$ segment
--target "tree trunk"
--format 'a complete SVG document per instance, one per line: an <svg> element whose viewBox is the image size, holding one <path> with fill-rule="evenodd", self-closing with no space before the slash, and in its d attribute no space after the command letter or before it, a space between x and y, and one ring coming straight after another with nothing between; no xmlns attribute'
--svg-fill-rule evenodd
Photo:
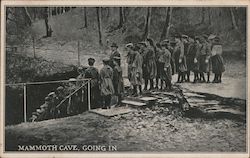
<svg viewBox="0 0 250 158"><path fill-rule="evenodd" d="M169 37L169 32L171 27L172 13L173 8L172 7L168 7L166 13L166 18L163 30L161 36L160 40L162 41L163 40L167 37Z"/></svg>
<svg viewBox="0 0 250 158"><path fill-rule="evenodd" d="M44 37L51 37L52 36L52 32L53 32L51 27L48 22L48 7L45 7L44 12L44 16L46 31L46 36Z"/></svg>
<svg viewBox="0 0 250 158"><path fill-rule="evenodd" d="M100 46L102 46L102 30L101 21L100 8L98 7L96 7L97 16L98 28L99 42Z"/></svg>
<svg viewBox="0 0 250 158"><path fill-rule="evenodd" d="M164 40L166 38L167 26L169 22L169 20L168 11L170 7L167 7L166 10L166 17L165 22L163 28L162 35L161 33L160 41Z"/></svg>
<svg viewBox="0 0 250 158"><path fill-rule="evenodd" d="M169 12L168 16L169 14L169 19L168 24L166 36L169 37L170 27L171 29L172 15L173 7L171 7L169 8Z"/></svg>
<svg viewBox="0 0 250 158"><path fill-rule="evenodd" d="M88 8L84 7L84 28L87 28L87 9Z"/></svg>
<svg viewBox="0 0 250 158"><path fill-rule="evenodd" d="M145 26L144 33L142 37L142 38L144 41L147 37L148 39L150 25L151 17L151 7L148 7L147 10L146 21Z"/></svg>
<svg viewBox="0 0 250 158"><path fill-rule="evenodd" d="M208 13L209 25L211 25L212 24L211 19L211 8L208 8Z"/></svg>
<svg viewBox="0 0 250 158"><path fill-rule="evenodd" d="M232 25L235 30L238 30L238 27L236 22L235 17L233 10L234 9L230 7L229 9L230 9L231 18L232 22Z"/></svg>
<svg viewBox="0 0 250 158"><path fill-rule="evenodd" d="M119 7L119 23L117 27L117 28L121 28L123 25L124 21L124 17L123 13L124 15L123 7Z"/></svg>
<svg viewBox="0 0 250 158"><path fill-rule="evenodd" d="M202 7L202 15L201 24L204 24L205 22L205 9L206 8Z"/></svg>
<svg viewBox="0 0 250 158"><path fill-rule="evenodd" d="M32 19L28 11L27 7L24 7L25 15L26 16L28 21L28 25L31 26L32 24Z"/></svg>

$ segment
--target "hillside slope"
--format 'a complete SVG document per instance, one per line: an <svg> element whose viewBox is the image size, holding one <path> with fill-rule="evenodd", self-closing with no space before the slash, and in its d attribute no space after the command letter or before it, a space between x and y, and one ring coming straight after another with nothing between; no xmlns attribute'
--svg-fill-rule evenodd
<svg viewBox="0 0 250 158"><path fill-rule="evenodd" d="M6 150L17 150L17 145L40 145L44 144L77 145L80 150L83 145L102 145L107 146L111 145L116 146L118 151L148 151L173 152L187 151L206 152L235 151L242 152L246 150L246 126L244 123L223 119L214 120L194 119L178 117L171 115L171 112L168 108L156 107L152 110L147 108L146 109L136 110L132 113L127 114L109 119L98 115L87 112L76 116L65 118L32 123L25 123L14 126L7 126L5 129Z"/></svg>

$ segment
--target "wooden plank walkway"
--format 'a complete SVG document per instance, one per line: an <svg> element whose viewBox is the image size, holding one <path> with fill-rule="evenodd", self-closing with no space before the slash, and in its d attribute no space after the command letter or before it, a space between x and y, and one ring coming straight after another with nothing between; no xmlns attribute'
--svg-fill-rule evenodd
<svg viewBox="0 0 250 158"><path fill-rule="evenodd" d="M109 109L100 109L102 108L94 109L90 110L90 112L101 115L107 117L113 117L113 116L125 114L133 111L134 110L128 107L124 107L124 106L122 107L116 107Z"/></svg>

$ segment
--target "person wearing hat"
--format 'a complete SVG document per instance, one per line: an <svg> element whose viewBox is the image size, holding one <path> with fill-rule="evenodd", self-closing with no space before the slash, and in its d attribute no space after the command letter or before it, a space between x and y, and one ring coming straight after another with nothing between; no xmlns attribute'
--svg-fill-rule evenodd
<svg viewBox="0 0 250 158"><path fill-rule="evenodd" d="M64 87L60 86L56 89L56 105L60 104L63 99L65 99L66 96L64 90L65 90ZM58 110L58 114L57 117L62 117L66 116L66 108L67 108L66 104L64 104L60 106L57 110Z"/></svg>
<svg viewBox="0 0 250 158"><path fill-rule="evenodd" d="M112 43L111 46L111 50L110 61L110 65L113 69L114 65L113 61L114 63L114 59L115 57L118 58L116 57L121 58L120 52L118 50L118 45L116 43Z"/></svg>
<svg viewBox="0 0 250 158"><path fill-rule="evenodd" d="M111 96L115 93L112 80L113 82L113 69L107 64L109 64L109 60L108 58L104 58L103 61L103 66L101 70L100 71L100 92L103 99L103 103L104 103L102 108L110 108L111 98Z"/></svg>
<svg viewBox="0 0 250 158"><path fill-rule="evenodd" d="M200 51L202 46L200 42L200 38L197 36L195 36L195 54L193 62L193 69L192 67L194 74L194 78L193 83L200 82L201 78L200 80L199 74L200 72L199 67L200 55Z"/></svg>
<svg viewBox="0 0 250 158"><path fill-rule="evenodd" d="M149 37L146 41L147 47L145 55L146 54L145 60L146 66L146 67L148 71L148 76L145 75L145 80L146 80L145 83L145 88L143 89L147 90L147 84L146 84L148 81L149 79L150 83L150 89L148 90L153 90L154 88L154 80L156 77L157 73L157 69L155 57L156 47L155 49L154 41L151 39Z"/></svg>
<svg viewBox="0 0 250 158"><path fill-rule="evenodd" d="M120 62L121 62L119 57L114 57L114 61L113 76L113 81L114 91L114 95L117 96L118 99L117 106L120 106L121 104L121 102L124 90L124 86L122 74L122 68L120 66Z"/></svg>
<svg viewBox="0 0 250 158"><path fill-rule="evenodd" d="M147 51L148 53L147 49L147 45L146 42L142 41L143 42L139 42L138 45L140 48L139 52L141 55L143 60L142 67L142 77L144 80L145 85L144 86L144 91L147 90L148 82L149 75L149 71L147 67Z"/></svg>
<svg viewBox="0 0 250 158"><path fill-rule="evenodd" d="M140 47L137 45L136 45L132 48L131 52L133 52L132 55L133 53L133 58L131 64L131 71L130 69L131 73L130 82L133 87L133 91L132 95L134 96L138 96L138 90L139 88L139 93L141 96L142 92L142 73L143 69L142 71L143 58L141 54L139 53Z"/></svg>
<svg viewBox="0 0 250 158"><path fill-rule="evenodd" d="M50 116L49 110L51 107L51 98L47 96L47 97L44 98L44 104L41 105L39 110L38 108L36 112L37 113L37 117L36 120L39 121L40 121L52 118Z"/></svg>
<svg viewBox="0 0 250 158"><path fill-rule="evenodd" d="M97 108L100 105L99 100L98 98L100 97L99 82L99 80L100 76L97 68L95 66L94 68L95 59L93 58L89 58L88 61L88 65L89 65L87 69L86 69L84 74L84 78L89 79L91 79L91 94L90 101L92 106L93 104L93 108ZM87 99L87 88L86 90L85 96ZM84 101L82 97L82 102Z"/></svg>
<svg viewBox="0 0 250 158"><path fill-rule="evenodd" d="M212 71L215 75L214 78L213 83L221 83L222 81L222 74L225 70L224 61L222 55L222 44L220 43L220 39L219 37L215 37L213 40L212 45L212 49L211 53L212 55L211 59L212 65Z"/></svg>
<svg viewBox="0 0 250 158"><path fill-rule="evenodd" d="M202 82L206 82L204 75L204 73L207 73L207 83L210 83L210 72L212 68L211 59L210 61L211 53L211 46L207 41L207 35L202 35L200 39L201 43L200 58L199 64L200 64L199 66L201 78Z"/></svg>
<svg viewBox="0 0 250 158"><path fill-rule="evenodd" d="M128 78L131 83L131 74L132 70L131 72L132 66L132 65L134 58L134 53L133 49L134 45L131 43L129 43L125 45L125 50L127 53L127 58L126 62L127 60L128 70Z"/></svg>
<svg viewBox="0 0 250 158"><path fill-rule="evenodd" d="M189 43L188 45L186 57L187 65L187 71L186 75L187 79L186 77L187 82L190 82L190 72L193 71L194 65L194 60L196 53L196 45L194 39L196 37L192 36L189 36L188 39Z"/></svg>
<svg viewBox="0 0 250 158"><path fill-rule="evenodd" d="M69 97L68 104L66 110L67 111L67 115L73 115L77 113L77 107L79 102L77 101L79 100L78 97L79 99L78 93L73 94L70 98ZM69 84L67 88L67 95L69 95L73 93L77 88L76 82L78 81L74 78L70 78L69 80Z"/></svg>
<svg viewBox="0 0 250 158"><path fill-rule="evenodd" d="M159 81L161 78L161 77L163 70L163 62L160 62L160 55L161 57L163 53L164 53L162 49L161 43L156 43L156 50L155 54L156 58L154 59L156 59L157 73L156 78L156 82L155 89L159 89ZM169 40L165 40L162 42L169 42ZM163 82L160 83L163 84Z"/></svg>
<svg viewBox="0 0 250 158"><path fill-rule="evenodd" d="M171 60L171 54L169 50L168 49L168 43L170 42L163 42L162 45L162 50L163 52L159 59L160 63L163 63L163 70L161 74L161 81L162 81L164 81L166 86L165 89L167 90L171 90L172 88L172 82L171 84L172 79L172 75ZM163 82L162 82L161 87L162 90L163 88Z"/></svg>
<svg viewBox="0 0 250 158"><path fill-rule="evenodd" d="M184 48L184 55L183 64L185 61L186 66L186 70L184 72L184 81L190 82L190 78L189 81L187 77L186 79L187 72L188 74L187 69L188 69L187 66L188 68L187 63L187 55L189 44L189 40L188 42L189 37L188 36L183 34L181 37L181 41L183 42Z"/></svg>
<svg viewBox="0 0 250 158"><path fill-rule="evenodd" d="M187 70L186 61L186 59L184 51L185 50L184 47L184 38L180 38L182 37L179 35L175 35L175 39L177 43L176 44L174 50L175 59L175 63L178 74L178 78L177 83L181 83L183 82L185 78L185 74Z"/></svg>

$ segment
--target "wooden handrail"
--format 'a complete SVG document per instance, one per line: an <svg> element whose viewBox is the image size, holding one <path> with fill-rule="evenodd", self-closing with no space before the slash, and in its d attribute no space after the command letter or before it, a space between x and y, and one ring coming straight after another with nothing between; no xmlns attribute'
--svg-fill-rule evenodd
<svg viewBox="0 0 250 158"><path fill-rule="evenodd" d="M64 97L66 98L62 100L56 107L57 108L58 108L69 98L82 88L88 83L91 81L89 79L88 82L84 83L83 85L73 92L66 97Z"/></svg>

